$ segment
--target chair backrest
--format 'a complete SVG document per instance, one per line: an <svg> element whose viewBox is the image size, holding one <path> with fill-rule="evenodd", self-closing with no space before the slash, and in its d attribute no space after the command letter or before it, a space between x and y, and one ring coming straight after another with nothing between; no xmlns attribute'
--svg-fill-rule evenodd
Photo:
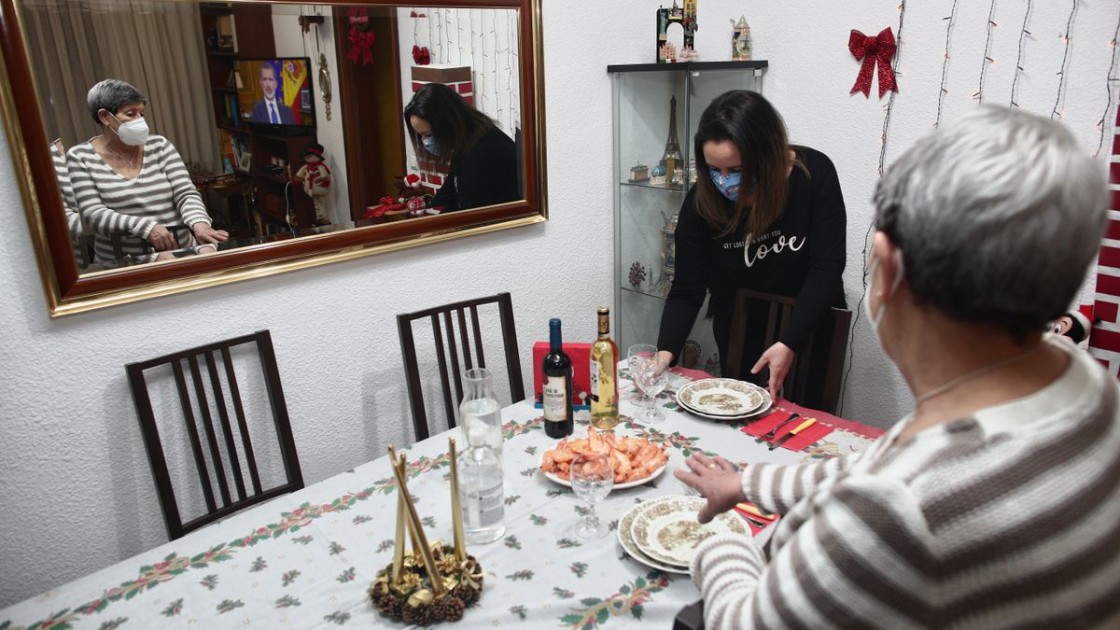
<svg viewBox="0 0 1120 630"><path fill-rule="evenodd" d="M270 333L265 331L209 344L127 365L126 370L141 429L169 536L172 540L244 508L302 488L303 481L284 398ZM239 384L234 353L239 356L247 349L240 346L255 346L259 357L264 393L267 397L285 477L285 482L267 488L262 486L257 454L267 449L259 443L254 449L243 391L248 383L244 369ZM174 426L177 420L182 420L205 504L205 514L183 523L167 460L179 461L185 459L181 453L165 453L159 428L162 424L169 435L183 433ZM167 393L173 404L159 406L165 421L157 423L157 414L152 402L152 392ZM198 489L184 484L179 487L187 494ZM176 474L176 479L191 478L189 473ZM256 429L258 439L266 427ZM178 402L178 412L173 410L175 397Z"/></svg>
<svg viewBox="0 0 1120 630"><path fill-rule="evenodd" d="M832 308L801 349L797 350L794 361L783 384L783 397L792 402L831 413L835 412L838 403L852 315L851 310ZM726 365L727 377L740 378L744 340L748 328L764 327L763 350L778 341L789 323L796 299L740 289L735 294ZM758 304L766 313L765 321L748 321L748 311L759 312Z"/></svg>
<svg viewBox="0 0 1120 630"><path fill-rule="evenodd" d="M457 302L397 316L409 401L413 418L416 440L423 440L431 434L426 410L413 324L417 320L430 320L442 394L442 402L449 428L456 426L456 411L463 397L463 373L474 367L487 368L479 308L486 305L496 304L500 322L501 334L512 402L523 400L525 395L510 293L501 293L497 295Z"/></svg>

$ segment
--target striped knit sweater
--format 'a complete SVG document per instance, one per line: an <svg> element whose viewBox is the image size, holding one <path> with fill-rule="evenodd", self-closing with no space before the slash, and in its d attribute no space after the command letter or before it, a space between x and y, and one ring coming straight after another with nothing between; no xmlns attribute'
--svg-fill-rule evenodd
<svg viewBox="0 0 1120 630"><path fill-rule="evenodd" d="M96 260L106 264L117 264L112 238L114 234L122 234L121 242L122 254L141 257L145 252L141 239L146 239L157 223L167 228L211 222L200 194L194 186L179 154L170 141L159 135L150 135L144 146L141 172L134 179L125 179L110 168L95 151L89 141L72 147L68 153L68 168L76 202L83 219L97 233L94 244ZM172 230L179 243L179 247L193 247L196 241L187 229Z"/></svg>
<svg viewBox="0 0 1120 630"><path fill-rule="evenodd" d="M707 628L1120 628L1120 413L1117 382L1086 354L1050 336L1047 341L1067 350L1074 359L1060 378L1031 396L983 410L973 416L922 431L902 446L890 446L911 419L904 419L863 454L800 466L750 465L743 474L743 493L763 508L783 513L767 551L743 537L714 537L700 547L691 567L694 580L703 593Z"/></svg>

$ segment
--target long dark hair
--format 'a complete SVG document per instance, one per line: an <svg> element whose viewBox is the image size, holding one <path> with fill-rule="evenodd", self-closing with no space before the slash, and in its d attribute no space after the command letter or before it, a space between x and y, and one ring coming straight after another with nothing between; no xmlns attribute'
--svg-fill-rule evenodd
<svg viewBox="0 0 1120 630"><path fill-rule="evenodd" d="M780 115L768 101L758 93L744 90L735 90L724 93L713 100L701 115L693 144L697 163L696 208L701 217L723 237L730 234L759 236L783 214L787 197L789 169L794 165L805 168L798 158L791 158L785 125ZM705 143L732 141L740 152L744 193L757 179L753 207L747 206L746 195L741 193L730 214L726 210L726 200L711 180L703 149Z"/></svg>
<svg viewBox="0 0 1120 630"><path fill-rule="evenodd" d="M404 109L403 116L410 138L419 158L435 164L447 165L454 157L462 155L477 143L494 124L490 118L470 105L454 90L442 84L429 83L419 89ZM432 135L440 149L440 155L434 155L425 149L418 133L412 128L410 120L413 115L424 120L432 127Z"/></svg>

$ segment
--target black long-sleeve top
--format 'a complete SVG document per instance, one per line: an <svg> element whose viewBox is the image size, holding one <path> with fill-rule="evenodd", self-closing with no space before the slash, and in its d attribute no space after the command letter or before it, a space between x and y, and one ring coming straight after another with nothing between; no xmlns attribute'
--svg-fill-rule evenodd
<svg viewBox="0 0 1120 630"><path fill-rule="evenodd" d="M717 237L719 231L699 216L695 207L695 188L688 193L680 211L675 236L675 277L663 311L657 347L679 355L706 294L711 293L709 311L713 317L713 330L720 355L726 360L734 291L739 288L792 297L797 300L789 325L780 340L796 352L803 346L831 306L844 306L842 275L846 260L846 211L835 167L826 155L808 147L793 147L807 171L794 165L788 180L789 190L784 214L763 233L752 239L744 252L744 234ZM743 375L759 358L744 356ZM762 335L762 330L751 330L746 335ZM730 213L732 202L725 200Z"/></svg>
<svg viewBox="0 0 1120 630"><path fill-rule="evenodd" d="M453 158L446 178L442 186L432 199L431 206L435 208L442 207L445 212L491 205L521 199L518 175L516 148L514 142L498 128L492 126L474 145L461 156Z"/></svg>

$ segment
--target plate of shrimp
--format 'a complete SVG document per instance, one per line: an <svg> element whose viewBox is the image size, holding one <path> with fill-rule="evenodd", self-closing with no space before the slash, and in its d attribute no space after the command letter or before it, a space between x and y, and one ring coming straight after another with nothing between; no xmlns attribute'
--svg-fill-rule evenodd
<svg viewBox="0 0 1120 630"><path fill-rule="evenodd" d="M594 451L609 454L615 474L613 489L625 489L641 485L661 475L667 466L668 456L664 448L644 438L617 435L612 431L600 431L588 426L588 437L574 439L570 436L561 440L555 447L542 453L540 468L545 477L559 484L570 487L570 464L579 453Z"/></svg>

